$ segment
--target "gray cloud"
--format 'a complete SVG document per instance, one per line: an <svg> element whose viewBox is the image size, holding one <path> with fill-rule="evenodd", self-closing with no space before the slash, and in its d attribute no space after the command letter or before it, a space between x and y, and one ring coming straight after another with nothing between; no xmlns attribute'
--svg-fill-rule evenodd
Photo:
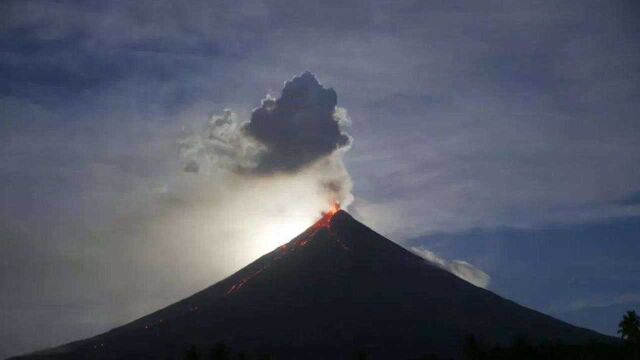
<svg viewBox="0 0 640 360"><path fill-rule="evenodd" d="M251 120L243 129L248 134L266 146L266 150L260 154L259 161L255 171L262 173L269 173L281 171L295 171L310 164L342 147L347 146L349 142L349 138L340 128L339 120L335 114L337 103L337 94L332 88L326 89L319 84L313 74L306 72L301 75L289 81L285 85L280 98L276 99L268 98L263 101L261 106L252 113Z"/></svg>
<svg viewBox="0 0 640 360"><path fill-rule="evenodd" d="M349 121L344 109L337 107L337 93L332 89L323 88L311 72L306 72L285 83L281 96L276 99L268 96L262 101L261 106L253 111L249 120L244 122L235 112L227 110L220 116L212 116L204 129L188 136L180 141L184 172L192 173L229 171L244 177L291 176L315 167L319 171L313 171L319 189L327 194L328 201L348 205L351 200L351 179L342 162L342 157L349 148L351 140L345 129Z"/></svg>
<svg viewBox="0 0 640 360"><path fill-rule="evenodd" d="M186 163L183 168L185 172L196 173L200 172L199 171L199 165L197 162L193 161L190 161Z"/></svg>

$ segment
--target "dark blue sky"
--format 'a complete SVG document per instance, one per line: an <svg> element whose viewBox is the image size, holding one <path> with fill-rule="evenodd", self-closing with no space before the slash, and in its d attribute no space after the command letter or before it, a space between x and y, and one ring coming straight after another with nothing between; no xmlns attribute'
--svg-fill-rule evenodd
<svg viewBox="0 0 640 360"><path fill-rule="evenodd" d="M526 305L559 315L594 308L618 309L640 303L640 198L640 41L639 8L631 1L532 2L474 1L325 1L315 4L281 0L205 1L19 1L0 3L0 207L0 357L96 334L201 289L250 260L220 255L234 243L218 241L214 252L177 230L170 234L181 243L151 240L166 217L183 226L201 227L164 209L167 203L177 208L191 202L177 195L186 186L180 178L179 141L187 130L228 108L245 120L266 94L279 95L283 82L307 70L338 93L338 105L348 111L353 146L343 158L354 185L350 211L367 224L405 246L428 249L444 261L460 260L489 276L488 288ZM188 195L205 185L192 183Z"/></svg>
<svg viewBox="0 0 640 360"><path fill-rule="evenodd" d="M575 225L563 225L547 226L534 229L519 229L502 227L490 229L474 229L459 233L433 234L416 238L408 243L422 245L445 258L464 259L491 275L491 289L504 296L525 305L536 308L569 320L577 321L579 325L595 327L612 335L616 333L620 308L637 309L640 305L640 297L636 289L640 288L640 262L637 257L640 252L640 216ZM612 307L604 324L600 313L606 307ZM578 310L586 313L576 320L571 315ZM588 316L587 310L593 310L598 313Z"/></svg>

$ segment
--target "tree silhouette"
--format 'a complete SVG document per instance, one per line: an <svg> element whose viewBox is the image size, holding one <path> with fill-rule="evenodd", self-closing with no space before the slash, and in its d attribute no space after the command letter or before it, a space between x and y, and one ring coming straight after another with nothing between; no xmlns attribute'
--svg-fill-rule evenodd
<svg viewBox="0 0 640 360"><path fill-rule="evenodd" d="M619 324L618 334L620 334L622 339L631 344L640 345L640 319L635 311L628 311L623 317L622 321Z"/></svg>
<svg viewBox="0 0 640 360"><path fill-rule="evenodd" d="M211 359L214 360L230 360L231 358L231 352L229 347L223 343L218 343L212 348L211 355Z"/></svg>
<svg viewBox="0 0 640 360"><path fill-rule="evenodd" d="M473 334L470 334L465 337L464 342L463 349L463 353L467 359L475 360L483 358L483 350Z"/></svg>
<svg viewBox="0 0 640 360"><path fill-rule="evenodd" d="M356 351L354 354L353 359L356 360L369 360L370 358L370 354L365 351Z"/></svg>
<svg viewBox="0 0 640 360"><path fill-rule="evenodd" d="M415 360L439 360L438 356L434 354L427 354L422 356Z"/></svg>
<svg viewBox="0 0 640 360"><path fill-rule="evenodd" d="M199 360L199 358L197 350L195 346L193 345L191 345L187 350L184 355L184 360Z"/></svg>

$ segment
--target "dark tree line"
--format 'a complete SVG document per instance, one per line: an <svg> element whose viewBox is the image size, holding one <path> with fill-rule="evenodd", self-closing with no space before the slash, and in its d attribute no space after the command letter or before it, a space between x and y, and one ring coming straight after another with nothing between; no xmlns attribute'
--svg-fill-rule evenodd
<svg viewBox="0 0 640 360"><path fill-rule="evenodd" d="M487 347L482 344L472 335L468 336L462 346L464 358L468 360L614 360L640 360L640 319L634 311L627 311L619 325L618 335L619 333L623 342L592 342L585 344L567 344L550 342L539 344L532 344L522 339L518 339L511 345L507 347ZM201 353L194 345L186 350L183 359L188 360L273 360L273 356L269 354L262 354L258 356L250 356L242 351L235 353L226 345L222 343L216 343L207 353ZM353 360L372 360L372 356L367 351L356 351L353 355ZM433 354L429 354L414 360L446 360Z"/></svg>
<svg viewBox="0 0 640 360"><path fill-rule="evenodd" d="M531 344L522 339L518 339L510 347L497 347L489 348L482 346L472 335L467 338L464 347L464 356L470 360L509 360L513 359L532 360L546 359L551 360L640 360L640 320L634 311L627 311L619 325L618 333L622 339L622 343L612 342L592 342L585 344L569 344L555 343Z"/></svg>
<svg viewBox="0 0 640 360"><path fill-rule="evenodd" d="M193 345L186 350L183 359L186 360L247 360L251 359L258 360L273 360L273 356L267 353L254 357L250 357L247 353L240 351L234 354L230 347L223 343L217 343L207 352L202 353Z"/></svg>

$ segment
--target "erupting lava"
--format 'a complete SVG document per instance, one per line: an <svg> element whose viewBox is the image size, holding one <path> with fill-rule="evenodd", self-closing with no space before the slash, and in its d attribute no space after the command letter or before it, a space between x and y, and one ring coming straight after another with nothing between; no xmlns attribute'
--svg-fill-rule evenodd
<svg viewBox="0 0 640 360"><path fill-rule="evenodd" d="M325 227L325 228L329 228L330 226L331 220L334 215L340 210L340 204L336 202L334 202L334 203L329 210L322 212L322 218L315 223L312 227L315 229L319 229Z"/></svg>
<svg viewBox="0 0 640 360"><path fill-rule="evenodd" d="M313 226L310 227L296 243L296 245L300 246L304 246L312 239L313 239L318 232L323 229L327 230L332 236L337 243L346 250L350 250L340 239L338 235L333 231L331 222L334 215L340 211L340 204L335 201L331 208L327 211L322 213L322 218L316 222Z"/></svg>
<svg viewBox="0 0 640 360"><path fill-rule="evenodd" d="M336 214L341 208L340 207L340 203L338 202L334 202L330 209L325 212L323 212L323 215L327 216L332 216Z"/></svg>
<svg viewBox="0 0 640 360"><path fill-rule="evenodd" d="M345 250L350 250L349 247L345 245L337 234L331 229L331 222L334 215L340 211L340 205L338 202L334 202L332 206L326 211L322 211L322 217L313 225L291 242L283 245L279 247L277 252L272 261L278 261L283 256L290 251L295 251L295 247L302 247L308 244L320 230L324 229L328 231L339 245ZM269 266L265 265L255 272L236 283L227 290L226 295L232 294L237 291L253 278L259 275Z"/></svg>

